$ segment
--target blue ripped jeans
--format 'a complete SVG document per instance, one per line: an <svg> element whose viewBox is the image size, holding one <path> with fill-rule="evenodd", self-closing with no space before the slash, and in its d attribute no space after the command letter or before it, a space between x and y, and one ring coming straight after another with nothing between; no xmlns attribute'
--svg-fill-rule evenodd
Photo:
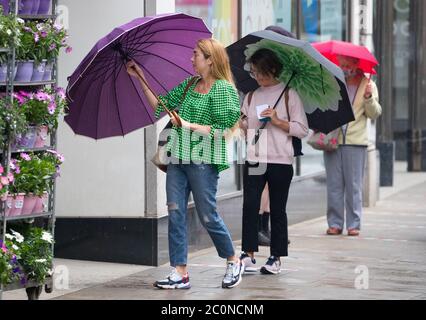
<svg viewBox="0 0 426 320"><path fill-rule="evenodd" d="M219 256L222 258L227 258L234 256L235 252L230 234L222 219L218 214L216 210L216 196L218 181L218 174L216 169L211 164L169 164L167 170L166 190L167 194L168 215L168 234L170 263L172 267L187 265L188 246L187 229L187 208L189 193L192 191L197 213L200 221L203 226L208 232L215 246Z"/></svg>

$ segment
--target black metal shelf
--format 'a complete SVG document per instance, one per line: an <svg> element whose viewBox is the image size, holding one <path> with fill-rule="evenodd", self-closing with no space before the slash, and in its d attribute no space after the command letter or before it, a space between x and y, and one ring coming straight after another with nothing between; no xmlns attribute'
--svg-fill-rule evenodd
<svg viewBox="0 0 426 320"><path fill-rule="evenodd" d="M57 84L55 80L49 80L51 81L47 81L29 82L12 82L13 86L17 87L26 86L24 87L33 86L41 86ZM0 86L7 86L8 84L4 82L0 82Z"/></svg>
<svg viewBox="0 0 426 320"><path fill-rule="evenodd" d="M28 215L10 216L6 217L0 216L0 221L3 221L4 219L7 221L14 221L30 219L38 218L43 217L49 217L54 215L54 213L52 212L43 212L45 213L41 213Z"/></svg>
<svg viewBox="0 0 426 320"><path fill-rule="evenodd" d="M55 20L57 17L57 15L45 14L47 15L26 15L18 14L18 18L20 18L26 20L43 20L50 19Z"/></svg>
<svg viewBox="0 0 426 320"><path fill-rule="evenodd" d="M34 148L19 148L11 150L12 155L13 154L25 152L25 153L32 152L41 152L49 150L54 150L54 147L50 146L44 146L46 147ZM4 151L0 150L0 154L4 153L2 152Z"/></svg>

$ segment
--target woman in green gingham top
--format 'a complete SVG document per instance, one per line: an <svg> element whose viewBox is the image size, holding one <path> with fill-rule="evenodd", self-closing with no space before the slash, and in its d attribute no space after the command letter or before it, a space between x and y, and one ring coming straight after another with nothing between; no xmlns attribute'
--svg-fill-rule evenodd
<svg viewBox="0 0 426 320"><path fill-rule="evenodd" d="M226 272L222 282L222 288L232 288L240 283L243 269L241 262L235 254L231 236L222 219L216 211L216 196L219 172L229 168L224 133L238 122L240 115L240 108L238 95L233 83L228 57L223 45L212 38L198 41L191 60L195 71L200 77L188 88L189 78L165 95L158 98L149 90L142 69L132 60L127 65L127 72L138 79L151 106L155 109L157 118L164 110L158 99L170 110L180 107L179 116L175 115L171 120L174 125L168 140L167 149L171 152L172 160L167 167L167 179L166 184L169 225L168 233L170 265L174 268L167 278L154 283L155 287L163 289L189 289L190 285L187 269L187 261L188 247L186 222L189 193L192 192L199 220L209 233L220 257L227 260ZM184 98L185 89L189 90Z"/></svg>

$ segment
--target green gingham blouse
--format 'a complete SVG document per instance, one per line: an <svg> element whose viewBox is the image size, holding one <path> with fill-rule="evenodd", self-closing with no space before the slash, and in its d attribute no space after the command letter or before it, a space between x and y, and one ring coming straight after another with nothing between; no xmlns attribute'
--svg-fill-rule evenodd
<svg viewBox="0 0 426 320"><path fill-rule="evenodd" d="M240 116L240 104L238 95L236 90L227 80L216 80L208 94L202 94L194 91L196 82L190 87L184 100L182 102L183 93L190 79L190 77L173 89L166 95L159 97L169 110L174 110L182 103L179 111L179 115L182 119L195 124L211 126L211 132L209 136L196 132L192 132L188 128L173 127L167 143L167 149L173 157L186 161L193 161L196 163L202 163L213 164L219 173L220 172L229 168L228 164L226 142L222 132L226 129L232 128L238 120ZM155 116L159 118L164 109L160 104L156 109Z"/></svg>

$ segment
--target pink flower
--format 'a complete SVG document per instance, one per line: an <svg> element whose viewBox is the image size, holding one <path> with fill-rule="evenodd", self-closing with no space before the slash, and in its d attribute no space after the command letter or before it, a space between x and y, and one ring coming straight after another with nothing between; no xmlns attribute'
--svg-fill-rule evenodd
<svg viewBox="0 0 426 320"><path fill-rule="evenodd" d="M63 155L59 154L57 154L57 158L62 164L65 160L65 159Z"/></svg>
<svg viewBox="0 0 426 320"><path fill-rule="evenodd" d="M48 111L50 115L53 115L55 112L56 108L56 104L53 100L49 105L48 107Z"/></svg>
<svg viewBox="0 0 426 320"><path fill-rule="evenodd" d="M13 182L14 180L14 175L11 173L10 172L7 176L7 177L9 181L9 182Z"/></svg>
<svg viewBox="0 0 426 320"><path fill-rule="evenodd" d="M56 90L56 92L58 95L62 100L66 98L65 91L63 88L59 87Z"/></svg>
<svg viewBox="0 0 426 320"><path fill-rule="evenodd" d="M9 179L6 177L2 176L0 179L0 183L5 186L9 185Z"/></svg>
<svg viewBox="0 0 426 320"><path fill-rule="evenodd" d="M2 244L1 249L4 253L7 253L7 249L4 244Z"/></svg>
<svg viewBox="0 0 426 320"><path fill-rule="evenodd" d="M336 138L332 138L331 140L330 138L330 142L332 145L336 145L338 141L337 140Z"/></svg>
<svg viewBox="0 0 426 320"><path fill-rule="evenodd" d="M13 96L17 101L18 99L19 104L22 105L26 102L26 101L24 97L18 94L14 93Z"/></svg>
<svg viewBox="0 0 426 320"><path fill-rule="evenodd" d="M34 35L34 40L36 43L39 42L39 36L36 32Z"/></svg>
<svg viewBox="0 0 426 320"><path fill-rule="evenodd" d="M321 140L324 140L326 136L325 134L321 133L319 137Z"/></svg>
<svg viewBox="0 0 426 320"><path fill-rule="evenodd" d="M73 49L71 48L73 47L68 46L65 51L66 51L67 54L71 53Z"/></svg>
<svg viewBox="0 0 426 320"><path fill-rule="evenodd" d="M54 28L56 32L60 32L63 28L63 26L59 24L57 24L55 23L53 27Z"/></svg>
<svg viewBox="0 0 426 320"><path fill-rule="evenodd" d="M50 95L42 91L40 91L35 94L35 98L39 101L51 101L52 99Z"/></svg>
<svg viewBox="0 0 426 320"><path fill-rule="evenodd" d="M4 168L0 165L0 173L1 175L4 171Z"/></svg>
<svg viewBox="0 0 426 320"><path fill-rule="evenodd" d="M30 161L31 159L31 158L28 154L24 153L21 153L20 155L22 159L27 160L25 161Z"/></svg>
<svg viewBox="0 0 426 320"><path fill-rule="evenodd" d="M28 92L23 91L19 91L19 94L24 97L29 98L33 97L32 96L32 94Z"/></svg>

